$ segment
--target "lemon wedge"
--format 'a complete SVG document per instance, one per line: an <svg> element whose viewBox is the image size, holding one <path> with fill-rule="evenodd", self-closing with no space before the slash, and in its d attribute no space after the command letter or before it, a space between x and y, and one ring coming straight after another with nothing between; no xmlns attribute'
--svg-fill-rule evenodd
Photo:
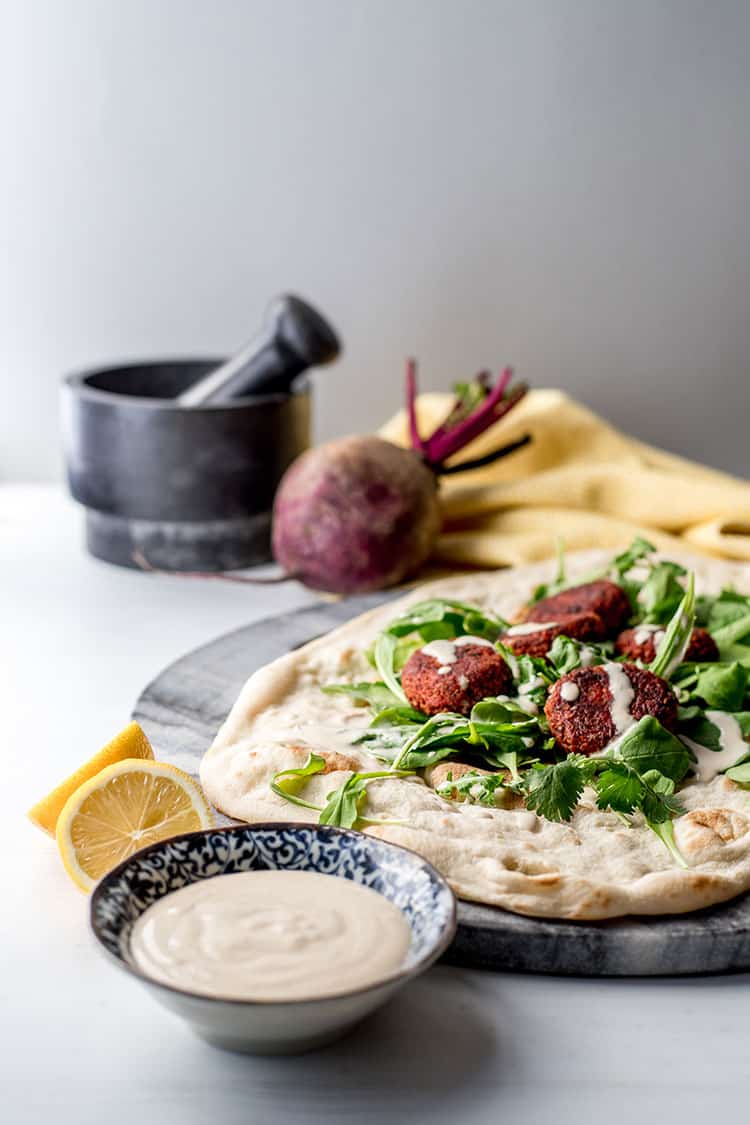
<svg viewBox="0 0 750 1125"><path fill-rule="evenodd" d="M121 732L90 759L30 809L27 816L38 827L54 837L59 815L68 798L84 783L108 766L125 759L154 759L154 752L144 732L137 722L131 722Z"/></svg>
<svg viewBox="0 0 750 1125"><path fill-rule="evenodd" d="M146 760L127 759L107 767L84 783L68 799L57 820L56 837L64 865L70 876L82 890L89 891L102 876L142 847L186 832L214 826L214 819L200 787L187 773L169 764Z"/></svg>

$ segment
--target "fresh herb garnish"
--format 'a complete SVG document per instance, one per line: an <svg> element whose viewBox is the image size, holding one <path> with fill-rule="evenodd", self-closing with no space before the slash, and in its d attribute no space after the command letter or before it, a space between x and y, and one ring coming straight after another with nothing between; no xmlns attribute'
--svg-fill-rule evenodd
<svg viewBox="0 0 750 1125"><path fill-rule="evenodd" d="M560 677L580 667L591 667L612 661L612 643L597 644L577 640L560 634L555 638L546 658Z"/></svg>
<svg viewBox="0 0 750 1125"><path fill-rule="evenodd" d="M673 679L673 685L684 703L699 700L708 708L732 712L741 710L747 696L749 668L737 661L728 663L683 664Z"/></svg>
<svg viewBox="0 0 750 1125"><path fill-rule="evenodd" d="M692 573L688 577L687 587L681 598L666 629L665 634L658 647L654 659L649 666L649 670L656 675L668 680L674 673L681 662L690 643L695 621L695 602L694 577Z"/></svg>
<svg viewBox="0 0 750 1125"><path fill-rule="evenodd" d="M472 803L495 807L496 803L496 794L499 789L506 787L506 781L503 775L498 773L488 774L481 774L475 771L471 771L462 775L454 780L449 772L445 781L436 787L436 792L445 799L454 800L461 798Z"/></svg>
<svg viewBox="0 0 750 1125"><path fill-rule="evenodd" d="M362 808L366 799L367 787L372 780L408 776L408 771L373 771L352 773L340 787L326 795L326 805L322 807L304 800L298 795L300 790L312 776L325 772L327 762L322 756L311 753L302 767L276 772L269 785L275 794L296 805L319 812L318 823L350 828L393 822L368 818L362 815Z"/></svg>
<svg viewBox="0 0 750 1125"><path fill-rule="evenodd" d="M351 696L356 700L368 704L377 710L383 710L387 708L400 707L410 711L417 719L421 718L421 713L404 706L402 698L393 692L382 680L372 682L361 682L349 684L332 684L323 686L321 690L327 694L341 694Z"/></svg>
<svg viewBox="0 0 750 1125"><path fill-rule="evenodd" d="M377 637L374 648L374 657L375 663L384 683L391 693L404 704L408 702L398 677L394 662L398 642L396 636L388 632L383 632Z"/></svg>
<svg viewBox="0 0 750 1125"><path fill-rule="evenodd" d="M611 756L594 758L573 754L554 764L530 768L523 776L527 806L545 818L554 821L570 821L586 784L595 790L598 807L623 814L641 811L649 827L657 833L676 858L677 853L672 830L660 827L685 811L674 793L676 781L681 780L689 768L689 754L683 745L650 716L645 716L628 734Z"/></svg>
<svg viewBox="0 0 750 1125"><path fill-rule="evenodd" d="M638 591L636 598L639 620L643 623L663 625L667 623L673 616L684 595L684 588L678 579L686 574L685 568L673 562L662 561L652 565L649 575Z"/></svg>
<svg viewBox="0 0 750 1125"><path fill-rule="evenodd" d="M592 778L598 766L597 760L573 754L563 760L548 766L531 768L525 776L526 789L526 804L540 816L552 821L566 821L570 820L584 787Z"/></svg>

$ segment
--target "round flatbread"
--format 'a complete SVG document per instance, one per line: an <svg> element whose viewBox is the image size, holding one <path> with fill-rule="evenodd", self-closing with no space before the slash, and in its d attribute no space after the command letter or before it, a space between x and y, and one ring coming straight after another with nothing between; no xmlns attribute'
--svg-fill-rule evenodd
<svg viewBox="0 0 750 1125"><path fill-rule="evenodd" d="M489 808L444 800L421 778L375 780L368 788L367 816L391 821L366 831L417 851L444 873L459 897L529 915L573 919L601 919L629 914L668 914L696 910L731 898L750 889L750 794L721 775L706 783L691 781L679 790L688 812L675 821L675 836L689 868L676 867L667 849L642 821L627 826L616 814L598 809L586 792L570 823L551 822L522 807ZM383 765L351 741L370 721L370 711L344 695L327 695L320 690L327 683L374 679L364 653L379 631L408 606L431 596L457 598L511 618L537 584L552 579L554 561L519 568L457 576L423 585L258 670L249 680L201 765L201 781L210 800L227 815L243 821L315 820L318 813L291 804L273 793L269 783L277 771L302 767L311 751L326 758L326 773L309 778L303 797L318 806L354 770L382 769ZM695 572L698 593L717 593L728 584L750 593L750 567L670 551L670 556ZM604 553L587 551L568 556L568 576L582 576L608 559Z"/></svg>

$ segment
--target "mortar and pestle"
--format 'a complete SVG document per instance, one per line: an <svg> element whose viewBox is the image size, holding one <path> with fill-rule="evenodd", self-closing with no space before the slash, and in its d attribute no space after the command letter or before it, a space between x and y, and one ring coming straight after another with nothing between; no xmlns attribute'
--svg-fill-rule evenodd
<svg viewBox="0 0 750 1125"><path fill-rule="evenodd" d="M272 302L261 334L229 360L203 359L163 361L99 368L66 377L62 394L63 442L71 495L86 508L86 545L93 556L121 566L137 567L139 557L158 569L224 571L270 561L271 510L275 491L287 466L310 445L310 386L305 370L333 361L341 349L335 332L321 315L297 296L285 295Z"/></svg>

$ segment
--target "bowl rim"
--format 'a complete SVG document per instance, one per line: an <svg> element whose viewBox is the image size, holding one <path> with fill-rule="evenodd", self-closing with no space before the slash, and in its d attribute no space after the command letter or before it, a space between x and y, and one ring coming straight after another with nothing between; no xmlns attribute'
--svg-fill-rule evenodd
<svg viewBox="0 0 750 1125"><path fill-rule="evenodd" d="M137 395L128 395L106 390L91 385L88 380L93 377L110 372L132 369L212 364L218 367L226 357L204 356L167 356L151 359L127 360L74 370L62 376L62 387L80 400L112 405L116 403L123 407L131 406L135 409L158 410L166 412L194 413L224 411L229 411L256 406L278 405L311 395L312 387L308 369L296 376L288 392L269 392L261 394L237 396L226 402L202 404L198 407L187 408L178 404L176 399Z"/></svg>
<svg viewBox="0 0 750 1125"><path fill-rule="evenodd" d="M413 849L352 829L300 821L265 821L245 824L241 823L191 831L151 844L135 852L102 877L92 891L89 910L89 930L93 935L101 952L114 964L137 979L173 995L201 1001L242 1006L262 1007L325 1004L356 996L363 996L386 986L410 979L427 970L449 947L457 931L457 904L455 895L446 878L426 859ZM316 997L303 997L299 999L247 999L218 996L178 987L156 979L107 948L100 934L95 915L96 904L107 894L109 882L114 880L136 859L143 858L167 845L208 835L227 835L240 830L277 830L290 828L320 831L335 836L360 837L408 854L419 860L434 881L440 884L450 897L450 911L436 945L412 966L400 969L363 988L357 988ZM220 878L224 871L208 878Z"/></svg>

